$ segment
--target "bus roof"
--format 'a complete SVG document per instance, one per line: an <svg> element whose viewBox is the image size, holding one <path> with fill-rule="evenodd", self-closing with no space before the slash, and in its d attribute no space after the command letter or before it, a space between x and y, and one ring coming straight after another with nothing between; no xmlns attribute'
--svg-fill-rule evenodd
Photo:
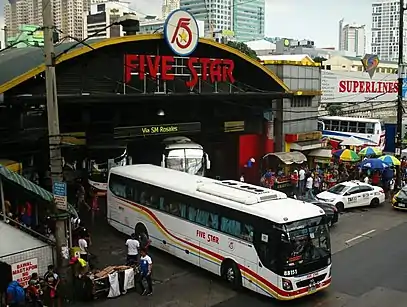
<svg viewBox="0 0 407 307"><path fill-rule="evenodd" d="M334 116L321 116L317 118L319 119L328 120L348 121L353 121L371 123L380 123L380 119L375 119L356 117L352 117Z"/></svg>
<svg viewBox="0 0 407 307"><path fill-rule="evenodd" d="M174 143L166 145L165 149L169 150L172 149L198 149L202 150L204 148L200 145L195 143Z"/></svg>
<svg viewBox="0 0 407 307"><path fill-rule="evenodd" d="M147 164L139 164L112 168L111 173L115 174L160 187L186 195L219 204L225 207L268 219L281 224L313 217L320 216L324 214L323 210L312 204L289 198L284 193L237 181L228 180L224 181L215 180L178 171Z"/></svg>

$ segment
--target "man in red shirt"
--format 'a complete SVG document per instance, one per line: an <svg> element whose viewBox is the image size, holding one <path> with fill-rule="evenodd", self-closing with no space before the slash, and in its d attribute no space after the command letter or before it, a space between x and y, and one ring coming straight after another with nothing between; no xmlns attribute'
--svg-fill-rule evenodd
<svg viewBox="0 0 407 307"><path fill-rule="evenodd" d="M298 195L298 185L299 177L298 172L299 171L295 170L294 171L291 175L290 180L291 178L292 194L296 196Z"/></svg>
<svg viewBox="0 0 407 307"><path fill-rule="evenodd" d="M378 186L377 185L379 184L380 180L380 176L379 172L374 172L372 176L372 185Z"/></svg>

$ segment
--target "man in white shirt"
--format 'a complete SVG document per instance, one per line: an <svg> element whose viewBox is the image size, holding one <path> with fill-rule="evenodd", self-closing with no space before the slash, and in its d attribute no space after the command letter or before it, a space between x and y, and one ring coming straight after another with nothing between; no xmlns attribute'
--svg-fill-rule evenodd
<svg viewBox="0 0 407 307"><path fill-rule="evenodd" d="M79 241L78 239L78 243L80 251L80 255L81 259L86 260L84 261L88 262L88 244L86 240L83 235L81 235Z"/></svg>
<svg viewBox="0 0 407 307"><path fill-rule="evenodd" d="M369 184L369 177L366 175L364 179L364 183Z"/></svg>
<svg viewBox="0 0 407 307"><path fill-rule="evenodd" d="M313 177L314 175L312 174L307 178L306 183L306 191L307 195L311 196L312 195L308 195L312 193L313 185L313 181L314 183Z"/></svg>
<svg viewBox="0 0 407 307"><path fill-rule="evenodd" d="M301 168L299 172L299 191L300 195L303 195L304 194L305 186L305 172L304 168Z"/></svg>
<svg viewBox="0 0 407 307"><path fill-rule="evenodd" d="M127 256L127 265L131 266L137 264L138 262L138 257L140 245L139 241L136 239L136 235L134 233L130 236L132 237L125 242L127 243L125 243L128 249Z"/></svg>
<svg viewBox="0 0 407 307"><path fill-rule="evenodd" d="M146 249L141 249L140 268L140 272L141 274L143 291L142 295L151 295L152 293L152 281L151 277L152 269L152 260L150 256L147 253ZM148 283L146 287L143 282L144 280Z"/></svg>

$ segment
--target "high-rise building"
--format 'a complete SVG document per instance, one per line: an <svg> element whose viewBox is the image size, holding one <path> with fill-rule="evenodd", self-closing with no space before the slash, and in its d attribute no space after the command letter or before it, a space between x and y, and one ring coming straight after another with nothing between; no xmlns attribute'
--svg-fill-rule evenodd
<svg viewBox="0 0 407 307"><path fill-rule="evenodd" d="M343 18L339 21L339 25L338 42L338 50L343 50L341 49L342 47L342 32L344 20Z"/></svg>
<svg viewBox="0 0 407 307"><path fill-rule="evenodd" d="M372 4L372 23L371 38L372 36L371 50L373 54L377 54L380 60L393 61L398 61L398 43L399 39L398 30L400 6L398 0L375 0ZM406 37L407 15L405 11L404 24L404 32L403 36ZM406 54L406 45L404 45L404 54Z"/></svg>
<svg viewBox="0 0 407 307"><path fill-rule="evenodd" d="M366 40L365 25L350 24L342 25L343 20L341 20L340 23L341 26L339 50L342 51L356 52L356 56L364 56L366 52Z"/></svg>
<svg viewBox="0 0 407 307"><path fill-rule="evenodd" d="M213 34L220 31L231 30L234 32L235 39L239 41L249 41L264 38L265 14L265 0L254 0L250 1L244 0L180 0L180 7L189 11L195 16L195 18L205 22L205 37L213 37Z"/></svg>
<svg viewBox="0 0 407 307"><path fill-rule="evenodd" d="M163 0L162 11L162 17L165 19L171 12L180 8L180 0Z"/></svg>
<svg viewBox="0 0 407 307"><path fill-rule="evenodd" d="M265 34L265 0L255 0L251 1L243 0L233 0L232 3L232 30L234 31L235 39L239 41L245 42L253 40L263 39Z"/></svg>
<svg viewBox="0 0 407 307"><path fill-rule="evenodd" d="M50 0L50 4L52 7L55 27L62 32L61 37L71 36L82 40L83 30L83 12L88 10L89 0ZM7 37L15 37L19 35L21 27L20 26L28 24L42 26L43 22L42 13L42 0L18 0L14 1L6 1L4 7L5 25L7 28Z"/></svg>
<svg viewBox="0 0 407 307"><path fill-rule="evenodd" d="M126 13L130 13L129 2L113 1L104 1L104 2L96 0L97 1L92 1L88 15L84 17L84 30L83 37L93 36L98 37L106 37L104 38L123 36L123 31L121 25L114 25L106 29L107 26L113 23Z"/></svg>

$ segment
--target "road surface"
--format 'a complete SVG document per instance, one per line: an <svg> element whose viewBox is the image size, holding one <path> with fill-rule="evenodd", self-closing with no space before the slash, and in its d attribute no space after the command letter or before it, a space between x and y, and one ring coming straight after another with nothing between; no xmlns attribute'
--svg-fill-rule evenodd
<svg viewBox="0 0 407 307"><path fill-rule="evenodd" d="M152 306L159 307L186 306L207 307L211 306L222 307L272 306L325 307L392 307L405 306L407 301L407 267L404 260L407 256L407 217L405 213L392 210L388 204L378 208L360 209L342 214L338 224L332 228L331 235L333 254L333 282L331 287L325 291L296 301L281 303L244 290L237 292L232 290L217 277L168 255L153 249L151 253L154 263L154 295L150 297L142 297L135 293L129 293L122 297L112 300L101 300L86 304L102 307L112 307L118 304L123 307ZM102 267L107 265L124 263L126 250L124 244L126 238L101 222L102 217L97 217L97 223L93 228L93 252L98 255L98 266Z"/></svg>

